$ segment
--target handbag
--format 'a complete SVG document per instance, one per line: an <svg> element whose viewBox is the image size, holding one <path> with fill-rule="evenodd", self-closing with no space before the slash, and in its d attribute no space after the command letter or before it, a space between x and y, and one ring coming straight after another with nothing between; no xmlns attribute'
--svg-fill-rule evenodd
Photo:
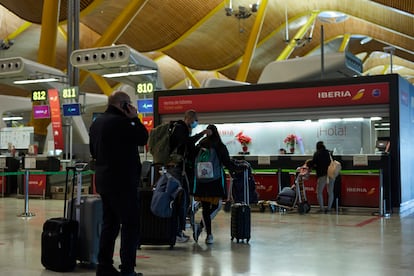
<svg viewBox="0 0 414 276"><path fill-rule="evenodd" d="M330 161L331 159L330 165L329 165L327 170L327 174L330 179L334 179L338 176L340 171L342 167L340 162L336 160L333 159L331 155L330 156Z"/></svg>

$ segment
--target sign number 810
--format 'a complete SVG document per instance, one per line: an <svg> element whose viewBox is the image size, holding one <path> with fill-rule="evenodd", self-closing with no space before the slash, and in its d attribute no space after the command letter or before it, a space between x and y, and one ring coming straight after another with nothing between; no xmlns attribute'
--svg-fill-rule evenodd
<svg viewBox="0 0 414 276"><path fill-rule="evenodd" d="M153 83L149 82L145 83L141 83L137 84L136 91L139 94L152 93L154 91L154 87Z"/></svg>

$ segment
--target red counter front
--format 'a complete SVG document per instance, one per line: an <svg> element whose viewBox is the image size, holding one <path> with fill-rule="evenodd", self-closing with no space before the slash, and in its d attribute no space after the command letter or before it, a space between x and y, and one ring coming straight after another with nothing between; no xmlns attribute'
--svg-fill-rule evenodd
<svg viewBox="0 0 414 276"><path fill-rule="evenodd" d="M46 187L46 175L38 174L30 174L29 177L29 195L44 195ZM24 187L26 187L26 179L24 176Z"/></svg>
<svg viewBox="0 0 414 276"><path fill-rule="evenodd" d="M341 205L345 206L358 207L379 207L379 175L341 175Z"/></svg>
<svg viewBox="0 0 414 276"><path fill-rule="evenodd" d="M307 199L310 205L319 205L317 198L317 179L316 175L312 174L313 175L310 175L309 179L304 181L304 183L306 194ZM325 188L323 192L324 204L327 205L328 199L326 188Z"/></svg>
<svg viewBox="0 0 414 276"><path fill-rule="evenodd" d="M379 175L351 175L343 174L341 177L341 182L340 205L348 207L379 207ZM317 196L317 179L316 175L311 175L309 179L305 181L305 188L308 201L311 205L318 205ZM328 196L325 188L323 193L325 206L327 204Z"/></svg>
<svg viewBox="0 0 414 276"><path fill-rule="evenodd" d="M6 191L6 176L0 176L0 191L1 193L5 193Z"/></svg>
<svg viewBox="0 0 414 276"><path fill-rule="evenodd" d="M276 200L279 190L278 176L275 172L275 174L254 174L254 177L259 200Z"/></svg>

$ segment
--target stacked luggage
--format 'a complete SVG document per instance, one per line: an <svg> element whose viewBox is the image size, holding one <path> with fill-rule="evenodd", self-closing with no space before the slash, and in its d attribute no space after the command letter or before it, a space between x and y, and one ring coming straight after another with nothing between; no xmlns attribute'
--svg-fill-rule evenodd
<svg viewBox="0 0 414 276"><path fill-rule="evenodd" d="M96 267L102 223L102 202L99 196L95 195L81 195L82 179L82 172L86 167L87 163L78 163L73 167L66 167L66 175L65 190L68 191L69 173L72 170L72 188L71 199L68 203L68 208L66 208L67 198L67 192L65 192L64 201L64 216L60 218L55 218L49 219L44 223L42 235L41 248L41 262L46 269L61 272L70 271L76 268L77 260L81 264L92 268ZM75 185L77 179L77 194L76 198L74 197Z"/></svg>

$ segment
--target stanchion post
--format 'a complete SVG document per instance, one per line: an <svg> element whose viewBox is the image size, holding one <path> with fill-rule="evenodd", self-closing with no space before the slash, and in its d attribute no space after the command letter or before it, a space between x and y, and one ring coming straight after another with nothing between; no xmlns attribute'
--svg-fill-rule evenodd
<svg viewBox="0 0 414 276"><path fill-rule="evenodd" d="M282 179L281 175L282 173L282 169L280 168L277 169L278 181L278 189L280 194L282 188L281 188L282 186L282 182L281 184Z"/></svg>
<svg viewBox="0 0 414 276"><path fill-rule="evenodd" d="M4 168L1 168L2 176L1 174L2 184L2 197L4 197L4 191L5 181L4 170L5 172Z"/></svg>
<svg viewBox="0 0 414 276"><path fill-rule="evenodd" d="M338 216L339 212L339 199L337 196L336 201L336 213Z"/></svg>
<svg viewBox="0 0 414 276"><path fill-rule="evenodd" d="M380 169L379 174L379 182L380 189L379 208L379 213L381 217L384 216L385 212L384 211L384 195L383 178L383 171L384 170Z"/></svg>
<svg viewBox="0 0 414 276"><path fill-rule="evenodd" d="M6 180L5 175L5 171L7 168L6 162L6 158L0 158L0 168L2 183L2 197L4 197L5 182Z"/></svg>
<svg viewBox="0 0 414 276"><path fill-rule="evenodd" d="M24 212L19 215L19 217L32 217L36 214L29 212L29 177L30 173L29 169L26 169L25 172L25 182L24 195L25 207Z"/></svg>

